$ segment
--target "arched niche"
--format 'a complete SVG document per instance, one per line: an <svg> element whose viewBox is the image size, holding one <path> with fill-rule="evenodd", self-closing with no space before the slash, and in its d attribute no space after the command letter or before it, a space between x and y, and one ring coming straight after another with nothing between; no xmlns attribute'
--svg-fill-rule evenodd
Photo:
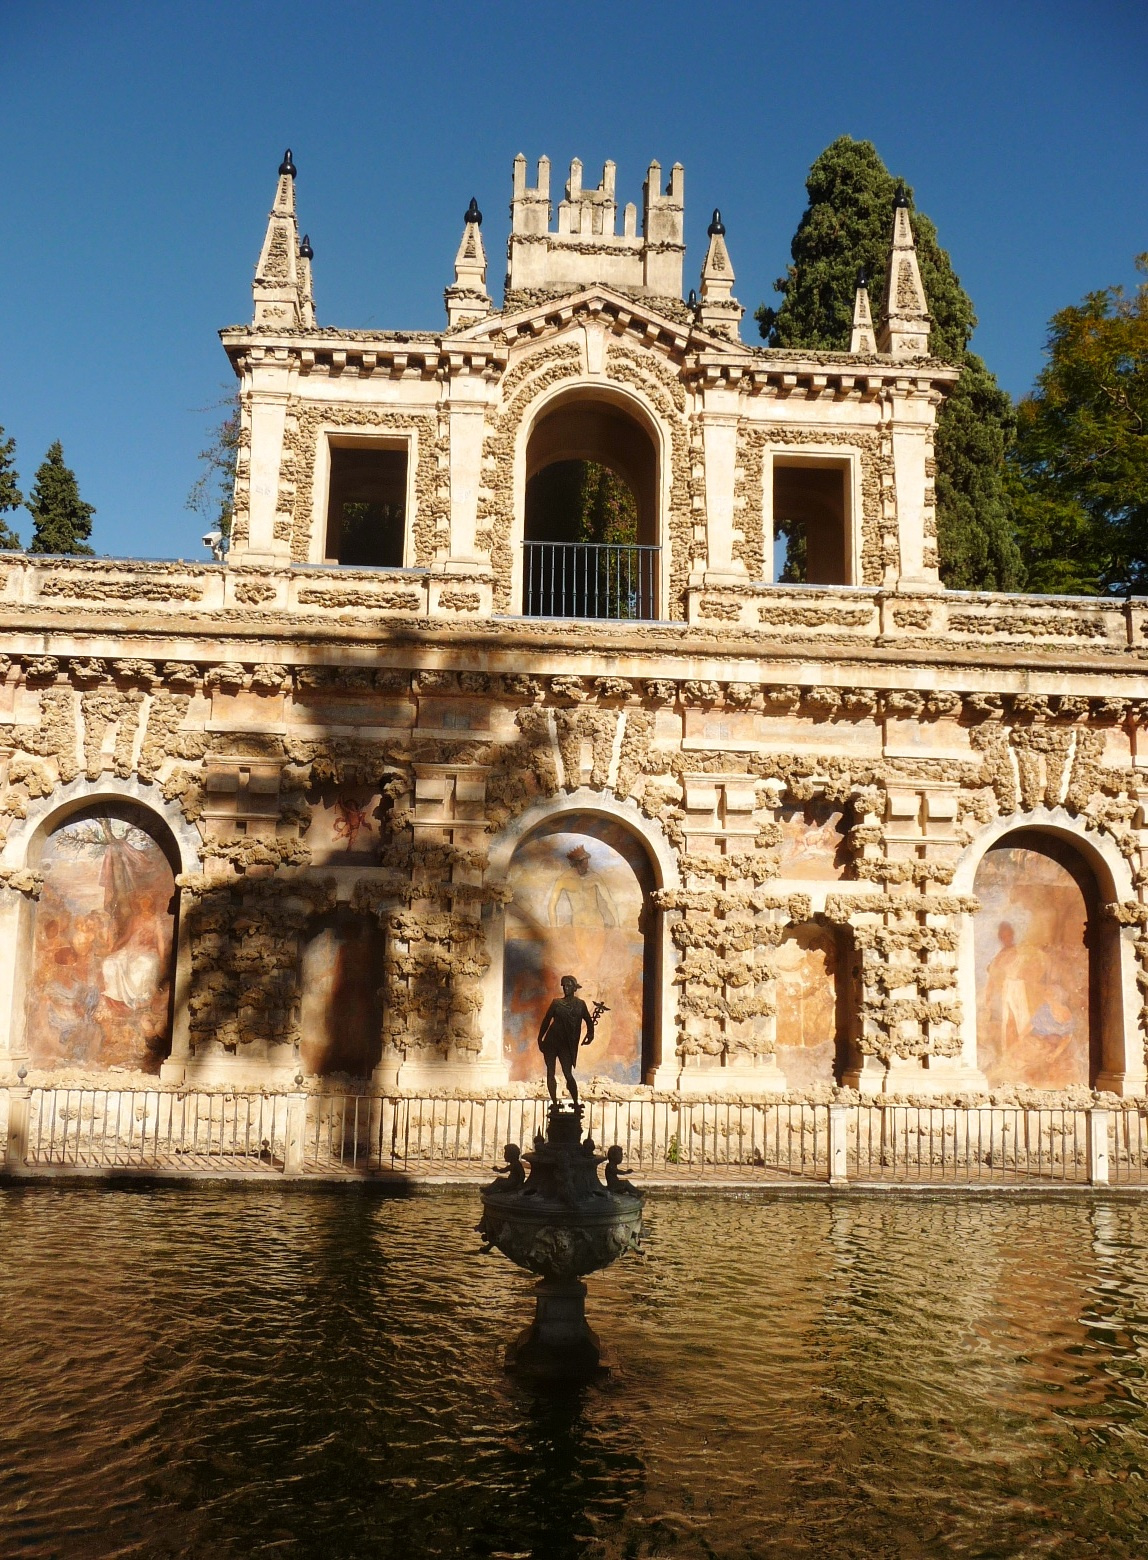
<svg viewBox="0 0 1148 1560"><path fill-rule="evenodd" d="M596 390L581 388L568 391L549 403L533 423L526 446L526 538L534 540L578 540L574 537L533 535L531 526L545 526L546 514L532 512L530 489L546 469L558 464L589 462L604 466L616 474L633 494L638 510L638 534L633 540L655 546L658 540L658 454L653 434L635 407Z"/></svg>
<svg viewBox="0 0 1148 1560"><path fill-rule="evenodd" d="M305 1075L320 1077L345 1075L356 1078L368 1078L380 1059L382 1046L383 937L376 917L341 906L334 912L315 919L307 929L300 950L299 991L300 1062Z"/></svg>
<svg viewBox="0 0 1148 1560"><path fill-rule="evenodd" d="M176 878L181 866L179 846L171 830L154 811L126 798L89 798L58 810L31 840L27 862L42 875L43 885L22 938L24 1023L22 1047L34 1069L49 1071L68 1069L103 1070L113 1067L156 1074L171 1051L179 900Z"/></svg>
<svg viewBox="0 0 1148 1560"><path fill-rule="evenodd" d="M776 1004L775 1059L790 1089L808 1089L839 1082L850 1060L851 1025L856 1010L851 952L845 930L812 920L787 926L775 954L775 998Z"/></svg>
<svg viewBox="0 0 1148 1560"><path fill-rule="evenodd" d="M976 1008L976 1062L991 1087L1015 1085L1044 1089L1095 1086L1104 1076L1123 1072L1124 1040L1120 1000L1119 933L1115 923L1101 914L1102 890L1094 863L1065 835L1037 828L1022 828L1003 834L981 855L972 884L979 907L973 918Z"/></svg>
<svg viewBox="0 0 1148 1560"><path fill-rule="evenodd" d="M539 1026L550 1001L561 994L561 976L574 974L588 1007L603 1001L609 1010L600 1020L594 1044L581 1052L578 1069L583 1076L602 1076L627 1084L645 1083L660 1060L658 1039L660 991L660 917L650 900L657 883L656 866L644 842L617 817L590 810L559 810L541 821L518 839L508 864L502 955L504 1056L512 1082L539 1077L542 1065L536 1043Z"/></svg>
<svg viewBox="0 0 1148 1560"><path fill-rule="evenodd" d="M525 615L646 618L657 616L660 590L656 550L661 544L662 439L646 408L629 395L604 385L582 385L562 389L538 409L521 445L522 609Z"/></svg>

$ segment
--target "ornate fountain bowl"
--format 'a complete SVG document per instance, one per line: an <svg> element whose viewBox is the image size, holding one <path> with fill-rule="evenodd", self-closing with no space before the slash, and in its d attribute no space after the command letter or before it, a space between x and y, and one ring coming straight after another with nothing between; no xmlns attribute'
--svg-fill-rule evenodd
<svg viewBox="0 0 1148 1560"><path fill-rule="evenodd" d="M482 1192L483 1214L479 1229L489 1243L517 1265L538 1276L535 1319L508 1350L507 1367L539 1377L562 1378L585 1376L602 1370L601 1347L584 1314L585 1285L579 1280L585 1275L606 1267L628 1251L638 1248L642 1225L642 1200L628 1185L612 1191L599 1180L598 1168L607 1158L581 1139L581 1111L551 1108L546 1139L536 1138L534 1148L520 1156L530 1171L523 1185L495 1181Z"/></svg>
<svg viewBox="0 0 1148 1560"><path fill-rule="evenodd" d="M569 1208L549 1199L499 1196L485 1191L482 1198L484 1210L483 1231L489 1241L515 1264L549 1281L573 1280L606 1267L628 1251L637 1248L642 1226L642 1205L638 1197L604 1195L601 1206Z"/></svg>

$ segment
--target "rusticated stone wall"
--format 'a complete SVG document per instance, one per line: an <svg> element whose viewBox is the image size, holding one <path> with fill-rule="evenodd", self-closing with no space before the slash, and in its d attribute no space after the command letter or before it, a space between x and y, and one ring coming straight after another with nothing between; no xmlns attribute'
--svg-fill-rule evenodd
<svg viewBox="0 0 1148 1560"><path fill-rule="evenodd" d="M218 1053L290 1070L298 1053L301 949L310 925L342 903L381 927L383 1054L462 1064L498 1053L501 1016L484 999L493 916L508 888L489 868L490 845L527 810L574 791L623 806L635 832L663 842L677 863L678 885L653 895L666 935L665 979L677 989L676 1026L662 1037L662 1059L743 1082L776 1051L777 950L788 929L811 923L836 930L851 963L856 1008L846 1041L854 1070L962 1056L961 937L976 900L952 885L963 852L1002 823L1051 815L1122 862L1124 888L1100 913L1129 939L1142 993L1148 990L1143 745L1148 699L1110 693L987 691L985 669L933 691L870 681L804 683L693 675L694 661L634 650L596 673L593 654L568 655L559 673L534 651L517 659L538 669L506 672L503 649L442 661L432 650L390 645L352 666L295 659L180 660L67 652L8 656L0 701L0 892L34 906L39 887L32 830L50 819L56 791L126 782L163 817L178 816L198 838L199 870L179 878L189 1056ZM803 807L837 828L832 852L806 882L785 843L787 823ZM1125 1014L1139 1067L1148 1011Z"/></svg>

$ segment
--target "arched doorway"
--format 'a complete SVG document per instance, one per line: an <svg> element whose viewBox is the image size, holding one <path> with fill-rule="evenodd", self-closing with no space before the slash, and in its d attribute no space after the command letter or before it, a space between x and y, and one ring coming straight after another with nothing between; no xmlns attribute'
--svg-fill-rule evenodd
<svg viewBox="0 0 1148 1560"><path fill-rule="evenodd" d="M179 864L176 844L165 824L147 809L130 802L112 800L87 805L55 825L43 840L36 865L44 881L33 915L26 997L25 1041L32 1067L45 1070L123 1068L155 1074L171 1049L174 959L178 896L175 879Z"/></svg>
<svg viewBox="0 0 1148 1560"><path fill-rule="evenodd" d="M976 989L977 1064L991 1086L1019 1085L1047 1089L1092 1086L1102 1065L1101 1002L1106 973L1115 969L1112 940L1098 920L1099 897L1095 877L1080 853L1058 836L1035 830L1020 830L1005 836L986 852L976 871L973 890L980 906L974 918Z"/></svg>
<svg viewBox="0 0 1148 1560"><path fill-rule="evenodd" d="M611 400L576 392L551 404L534 425L527 445L524 526L523 610L525 615L573 617L648 618L656 614L658 541L658 454L649 430L630 412Z"/></svg>
<svg viewBox="0 0 1148 1560"><path fill-rule="evenodd" d="M617 820L588 812L568 812L546 821L520 841L512 856L508 876L511 897L506 909L503 973L504 1053L512 1081L538 1078L543 1068L536 1044L539 1025L550 1001L561 994L561 976L574 974L588 1007L602 1001L609 1009L599 1023L594 1044L581 1052L579 1073L634 1085L643 1082L657 1061L654 1044L657 985L657 914L649 900L655 884L651 862L641 842Z"/></svg>
<svg viewBox="0 0 1148 1560"><path fill-rule="evenodd" d="M359 1078L368 1077L380 1059L382 1026L383 937L375 917L342 907L312 924L302 946L300 961L300 1060L305 1075L327 1077L338 1074Z"/></svg>

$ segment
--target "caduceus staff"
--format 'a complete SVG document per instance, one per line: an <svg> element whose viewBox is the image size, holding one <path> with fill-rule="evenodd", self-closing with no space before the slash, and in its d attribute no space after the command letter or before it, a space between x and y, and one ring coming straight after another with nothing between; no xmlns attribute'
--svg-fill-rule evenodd
<svg viewBox="0 0 1148 1560"><path fill-rule="evenodd" d="M595 1000L591 1013L591 1020L595 1028L604 1013L611 1011L605 1003L600 1000ZM591 1038L589 1035L582 1041L583 1045L587 1045L591 1043Z"/></svg>

